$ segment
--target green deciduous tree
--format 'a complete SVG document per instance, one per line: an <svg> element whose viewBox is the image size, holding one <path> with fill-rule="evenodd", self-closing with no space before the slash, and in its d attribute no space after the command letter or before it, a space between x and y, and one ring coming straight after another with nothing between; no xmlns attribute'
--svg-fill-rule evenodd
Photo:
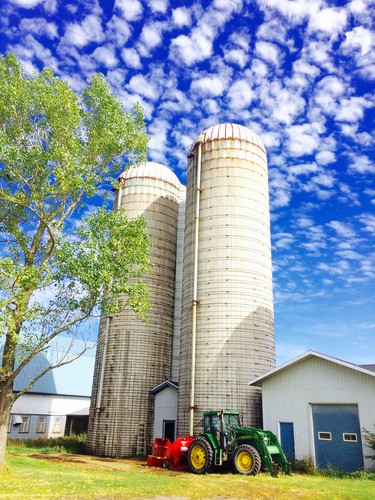
<svg viewBox="0 0 375 500"><path fill-rule="evenodd" d="M4 462L7 428L11 408L16 398L29 389L35 380L16 395L13 391L14 379L31 359L44 350L52 339L64 331L74 335L85 320L96 312L98 305L105 313L112 314L124 307L131 307L140 319L144 319L150 306L148 289L141 277L151 270L148 256L150 241L143 218L128 220L122 210L111 212L100 209L79 224L72 216L91 197L97 194L99 189L117 176L126 156L127 161L139 162L146 160L147 144L142 109L137 105L127 114L121 103L113 96L101 75L94 75L80 97L48 69L32 75L25 75L16 57L10 54L0 58L0 330L2 353L0 372L0 463Z"/></svg>

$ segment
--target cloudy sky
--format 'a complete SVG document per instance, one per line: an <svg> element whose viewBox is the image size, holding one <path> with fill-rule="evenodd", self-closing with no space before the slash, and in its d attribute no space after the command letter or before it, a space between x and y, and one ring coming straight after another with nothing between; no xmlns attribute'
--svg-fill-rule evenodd
<svg viewBox="0 0 375 500"><path fill-rule="evenodd" d="M185 182L186 150L200 132L214 124L229 121L247 126L258 134L267 147L269 163L275 302L275 325L278 364L311 349L358 364L375 363L375 281L374 258L375 204L373 117L375 61L373 22L374 16L370 0L184 0L1 0L0 53L17 53L27 71L50 67L79 93L93 72L101 71L127 109L138 100L145 110L150 141L149 159L166 164Z"/></svg>

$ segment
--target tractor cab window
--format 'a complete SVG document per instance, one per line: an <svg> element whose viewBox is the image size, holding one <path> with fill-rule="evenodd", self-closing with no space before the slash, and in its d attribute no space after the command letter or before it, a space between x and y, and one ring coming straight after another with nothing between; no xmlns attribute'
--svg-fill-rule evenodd
<svg viewBox="0 0 375 500"><path fill-rule="evenodd" d="M221 426L220 415L206 415L204 418L204 431L205 433L209 433L215 436L221 433Z"/></svg>
<svg viewBox="0 0 375 500"><path fill-rule="evenodd" d="M240 419L239 415L231 414L224 414L224 421L225 429L228 430L228 429L241 427Z"/></svg>

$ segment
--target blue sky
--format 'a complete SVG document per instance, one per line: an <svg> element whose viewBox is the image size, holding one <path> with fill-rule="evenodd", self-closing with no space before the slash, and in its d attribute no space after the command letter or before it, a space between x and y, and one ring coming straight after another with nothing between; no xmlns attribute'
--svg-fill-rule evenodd
<svg viewBox="0 0 375 500"><path fill-rule="evenodd" d="M268 151L272 226L277 362L281 363L309 349L359 364L375 363L375 278L374 254L375 202L373 117L375 66L374 10L369 0L203 0L197 1L135 0L3 0L1 4L0 53L15 52L29 71L50 67L79 93L93 72L100 71L128 110L134 102L140 102L146 113L147 131L151 138L149 159L170 166L185 183L186 150L201 131L217 123L229 121L247 126L260 136Z"/></svg>

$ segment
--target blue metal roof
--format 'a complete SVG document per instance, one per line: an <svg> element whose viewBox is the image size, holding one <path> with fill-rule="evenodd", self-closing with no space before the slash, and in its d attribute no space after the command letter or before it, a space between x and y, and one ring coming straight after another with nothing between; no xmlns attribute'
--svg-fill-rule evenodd
<svg viewBox="0 0 375 500"><path fill-rule="evenodd" d="M85 396L90 397L92 385L95 360L95 352L94 343L91 343L91 348L78 358L70 363L50 371L40 378L28 392L30 393L60 395L81 396ZM33 378L47 367L51 365L60 355L68 349L71 343L71 339L66 337L60 337L43 353L39 353L21 372L15 379L14 390L18 392L28 385ZM75 340L73 350L70 356L82 351L85 345L83 341L79 340Z"/></svg>

